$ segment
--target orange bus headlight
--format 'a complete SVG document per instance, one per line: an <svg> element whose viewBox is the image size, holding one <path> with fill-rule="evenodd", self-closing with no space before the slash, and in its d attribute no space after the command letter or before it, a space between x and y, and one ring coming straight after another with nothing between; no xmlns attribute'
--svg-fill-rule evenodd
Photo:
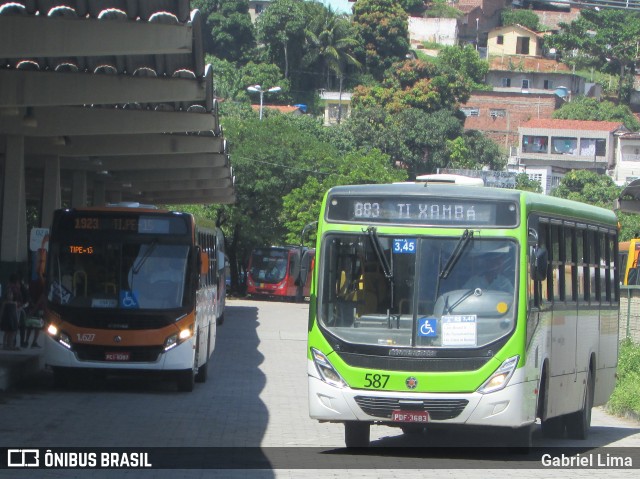
<svg viewBox="0 0 640 479"><path fill-rule="evenodd" d="M65 332L59 331L57 327L53 324L50 324L47 329L48 334L62 345L68 349L71 349L71 341L69 337Z"/></svg>
<svg viewBox="0 0 640 479"><path fill-rule="evenodd" d="M192 336L191 328L181 330L179 333L174 333L165 340L164 346L164 350L167 351L175 347Z"/></svg>

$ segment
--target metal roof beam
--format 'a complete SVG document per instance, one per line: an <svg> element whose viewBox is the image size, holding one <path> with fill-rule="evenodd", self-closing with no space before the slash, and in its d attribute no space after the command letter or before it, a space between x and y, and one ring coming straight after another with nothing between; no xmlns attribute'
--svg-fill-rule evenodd
<svg viewBox="0 0 640 479"><path fill-rule="evenodd" d="M122 75L89 74L31 71L5 69L0 71L0 107L11 107L73 105L84 105L109 104L114 105L174 102L203 102L206 98L206 82L185 78L147 77L134 77Z"/></svg>
<svg viewBox="0 0 640 479"><path fill-rule="evenodd" d="M205 136L158 134L149 134L145 135L118 135L84 136L45 138L25 138L25 155L39 155L80 156L119 156L171 154L178 155L187 155L193 153L223 153L225 146L225 141L222 137Z"/></svg>
<svg viewBox="0 0 640 479"><path fill-rule="evenodd" d="M44 57L56 57L159 54L178 54L191 53L193 40L192 25L172 25L134 21L110 21L91 19L52 18L28 15L30 16L0 16L0 58L15 58L22 59Z"/></svg>
<svg viewBox="0 0 640 479"><path fill-rule="evenodd" d="M180 111L174 112L131 110L117 108L62 107L36 107L25 111L23 116L17 116L0 115L0 133L13 135L38 136L93 135L126 133L131 134L189 132L209 131L219 132L219 124L217 116L210 113L196 113Z"/></svg>

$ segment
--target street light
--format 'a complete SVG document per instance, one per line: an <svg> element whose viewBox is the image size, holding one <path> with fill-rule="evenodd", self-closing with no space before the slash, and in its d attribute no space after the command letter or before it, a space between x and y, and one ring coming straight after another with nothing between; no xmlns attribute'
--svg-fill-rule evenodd
<svg viewBox="0 0 640 479"><path fill-rule="evenodd" d="M265 92L260 85L256 85L247 87L247 91L252 92L258 92L260 96L259 117L261 121L263 114L263 96ZM276 87L269 88L266 92L273 93L281 91L281 87L276 86Z"/></svg>

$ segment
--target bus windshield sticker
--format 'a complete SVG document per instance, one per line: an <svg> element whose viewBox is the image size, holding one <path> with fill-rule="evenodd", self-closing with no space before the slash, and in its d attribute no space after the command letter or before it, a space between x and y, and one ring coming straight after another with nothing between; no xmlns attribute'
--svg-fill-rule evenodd
<svg viewBox="0 0 640 479"><path fill-rule="evenodd" d="M134 292L126 290L122 290L120 293L120 304L122 308L127 309L135 309L140 308Z"/></svg>
<svg viewBox="0 0 640 479"><path fill-rule="evenodd" d="M94 308L115 308L119 305L117 299L95 298L93 298L91 303L91 307Z"/></svg>
<svg viewBox="0 0 640 479"><path fill-rule="evenodd" d="M416 254L416 239L399 238L401 239L393 239L393 253L398 254Z"/></svg>
<svg viewBox="0 0 640 479"><path fill-rule="evenodd" d="M437 337L437 318L433 317L422 317L424 318L419 318L418 323L418 336L425 337Z"/></svg>
<svg viewBox="0 0 640 479"><path fill-rule="evenodd" d="M57 302L60 304L67 304L71 299L72 293L59 282L57 281L52 281L51 287L48 300Z"/></svg>
<svg viewBox="0 0 640 479"><path fill-rule="evenodd" d="M441 319L442 325L442 346L471 346L475 347L477 344L477 315L443 315Z"/></svg>

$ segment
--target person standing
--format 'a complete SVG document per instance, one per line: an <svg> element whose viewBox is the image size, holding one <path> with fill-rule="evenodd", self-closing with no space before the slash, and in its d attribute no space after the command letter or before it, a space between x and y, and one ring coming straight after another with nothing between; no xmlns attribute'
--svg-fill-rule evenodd
<svg viewBox="0 0 640 479"><path fill-rule="evenodd" d="M5 296L0 309L0 329L3 333L3 349L8 350L19 350L20 348L15 345L15 342L18 329L18 304L14 299L14 294L12 288L6 288Z"/></svg>
<svg viewBox="0 0 640 479"><path fill-rule="evenodd" d="M20 347L27 347L26 330L26 309L28 306L28 290L21 277L18 273L12 273L9 279L9 288L13 293L14 300L17 304L18 323L18 327L20 335Z"/></svg>

